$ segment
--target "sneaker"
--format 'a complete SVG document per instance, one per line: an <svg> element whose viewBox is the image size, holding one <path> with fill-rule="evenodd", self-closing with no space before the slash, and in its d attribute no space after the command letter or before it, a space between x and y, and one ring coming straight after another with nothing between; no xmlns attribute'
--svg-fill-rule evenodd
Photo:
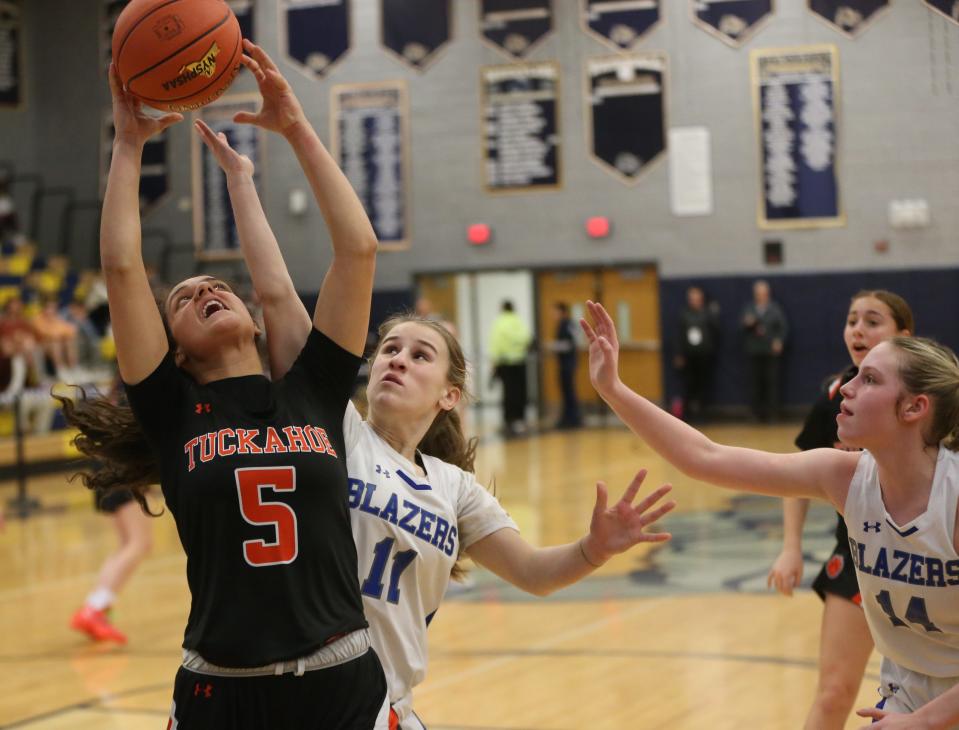
<svg viewBox="0 0 959 730"><path fill-rule="evenodd" d="M84 604L73 616L70 623L71 628L86 633L93 641L113 641L120 644L125 644L128 638L109 622L106 611L99 611Z"/></svg>

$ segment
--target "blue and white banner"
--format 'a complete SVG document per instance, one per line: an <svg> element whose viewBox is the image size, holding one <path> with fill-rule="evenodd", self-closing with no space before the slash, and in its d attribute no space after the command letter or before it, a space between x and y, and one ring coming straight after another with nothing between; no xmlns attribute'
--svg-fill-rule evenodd
<svg viewBox="0 0 959 730"><path fill-rule="evenodd" d="M774 9L773 0L689 0L693 23L732 46L738 47L759 30L772 16Z"/></svg>
<svg viewBox="0 0 959 730"><path fill-rule="evenodd" d="M0 5L0 107L19 107L23 101L23 80L22 76L23 66L23 33L20 0L1 0Z"/></svg>
<svg viewBox="0 0 959 730"><path fill-rule="evenodd" d="M254 31L254 18L255 0L226 0L233 11L239 23L242 37L250 40L256 42Z"/></svg>
<svg viewBox="0 0 959 730"><path fill-rule="evenodd" d="M532 49L537 44L553 30L552 4L551 0L480 0L480 27L483 38L497 49L515 58L521 58L527 55Z"/></svg>
<svg viewBox="0 0 959 730"><path fill-rule="evenodd" d="M404 63L418 70L423 70L437 58L439 50L445 47L451 40L452 15L451 0L381 0L381 37L383 45L393 53Z"/></svg>
<svg viewBox="0 0 959 730"><path fill-rule="evenodd" d="M150 138L145 144L143 151L139 189L140 211L143 216L147 216L166 196L170 192L169 141L171 131L169 128L161 133ZM112 156L114 133L112 110L104 110L101 122L100 149L100 198L105 194L107 175Z"/></svg>
<svg viewBox="0 0 959 730"><path fill-rule="evenodd" d="M959 0L923 0L924 4L927 5L930 9L959 24Z"/></svg>
<svg viewBox="0 0 959 730"><path fill-rule="evenodd" d="M484 178L487 192L515 192L555 188L560 185L560 140L558 120L560 70L556 62L481 67L481 127L483 131Z"/></svg>
<svg viewBox="0 0 959 730"><path fill-rule="evenodd" d="M666 80L667 58L662 52L586 60L586 65L589 111L589 131L590 151L593 159L622 181L630 184L635 183L650 164L666 151Z"/></svg>
<svg viewBox="0 0 959 730"><path fill-rule="evenodd" d="M856 36L891 6L890 0L807 0L809 10L825 21L833 28L850 37Z"/></svg>
<svg viewBox="0 0 959 730"><path fill-rule="evenodd" d="M585 29L596 36L603 42L619 50L629 50L661 20L662 14L660 0L581 0L581 18Z"/></svg>
<svg viewBox="0 0 959 730"><path fill-rule="evenodd" d="M281 47L290 61L308 75L314 78L320 78L326 75L332 68L351 49L351 0L279 0Z"/></svg>
<svg viewBox="0 0 959 730"><path fill-rule="evenodd" d="M364 206L382 248L395 249L408 248L411 238L411 216L408 199L408 178L410 170L407 87L402 80L361 84L344 84L331 88L331 153L346 175Z"/></svg>
<svg viewBox="0 0 959 730"><path fill-rule="evenodd" d="M242 257L237 230L227 188L226 177L213 155L197 135L191 135L193 152L193 192L194 236L197 258L209 260L237 259ZM234 123L233 118L238 111L256 112L262 102L258 93L223 97L200 109L196 114L216 133L224 132L230 145L240 154L249 157L255 166L254 181L262 200L264 134L262 129L253 125Z"/></svg>
<svg viewBox="0 0 959 730"><path fill-rule="evenodd" d="M759 50L750 53L753 90L763 183L758 219L759 227L767 229L844 226L845 220L841 209L837 169L838 131L838 49L831 45Z"/></svg>

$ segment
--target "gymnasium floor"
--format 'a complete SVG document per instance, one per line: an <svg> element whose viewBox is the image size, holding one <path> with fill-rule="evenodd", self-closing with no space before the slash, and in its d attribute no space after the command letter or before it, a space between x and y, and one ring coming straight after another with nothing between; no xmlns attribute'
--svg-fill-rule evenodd
<svg viewBox="0 0 959 730"><path fill-rule="evenodd" d="M610 562L587 580L546 599L526 596L479 569L450 595L430 627L431 663L427 681L417 689L415 707L432 730L560 730L632 728L790 730L801 726L815 683L820 603L808 589L787 600L765 590L765 572L780 548L780 512L777 500L739 495L686 480L656 457L625 430L612 426L507 441L486 438L479 451L478 474L485 483L495 477L496 492L532 543L547 544L577 539L587 528L595 479L604 478L618 494L641 465L650 468L647 486L670 480L679 505L663 524L675 537L666 546L635 550ZM164 727L188 604L183 555L169 514L155 521L155 549L120 598L113 618L131 638L126 648L93 644L66 627L68 619L92 585L100 561L115 543L110 521L94 513L86 489L56 476L35 478L29 487L46 509L25 521L9 520L0 538L0 727L36 730L155 730ZM789 452L797 424L768 427L722 425L703 429L716 440ZM826 506L812 506L806 532L807 582L830 547L835 514ZM874 656L861 689L859 706L874 704L879 661ZM0 500L13 495L13 484L0 484ZM846 728L863 726L852 718Z"/></svg>

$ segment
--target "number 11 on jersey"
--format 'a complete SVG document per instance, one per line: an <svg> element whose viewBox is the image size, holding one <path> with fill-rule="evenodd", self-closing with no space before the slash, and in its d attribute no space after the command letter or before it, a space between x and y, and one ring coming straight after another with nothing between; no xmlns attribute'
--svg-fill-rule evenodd
<svg viewBox="0 0 959 730"><path fill-rule="evenodd" d="M395 538L385 538L374 546L374 556L369 574L361 585L361 591L363 595L378 599L382 598L384 587L383 579L387 562L395 543ZM417 556L417 552L413 549L399 552L393 556L386 599L389 603L398 604L400 595L399 581L403 572L413 561Z"/></svg>

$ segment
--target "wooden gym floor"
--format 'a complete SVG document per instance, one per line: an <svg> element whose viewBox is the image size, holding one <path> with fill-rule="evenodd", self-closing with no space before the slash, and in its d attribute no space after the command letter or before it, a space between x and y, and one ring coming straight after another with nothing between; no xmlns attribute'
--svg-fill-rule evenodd
<svg viewBox="0 0 959 730"><path fill-rule="evenodd" d="M577 539L588 526L596 479L604 479L618 495L639 467L650 468L647 486L671 481L679 506L663 523L675 538L663 547L635 550L617 558L583 582L546 599L527 596L482 571L473 571L467 584L453 590L430 627L431 659L428 678L417 690L415 708L432 730L724 729L799 729L815 686L820 603L808 589L787 600L765 590L765 573L780 548L781 524L778 500L739 495L684 479L623 429L611 427L543 435L504 442L489 438L480 448L478 471L484 483L494 477L497 494L533 544L550 544ZM127 647L94 645L67 627L69 617L92 586L100 563L116 543L109 520L94 513L87 490L56 475L31 479L30 494L40 498L44 509L26 520L8 519L0 544L0 727L36 730L157 730L165 725L189 601L184 572L185 561L169 514L155 520L155 549L118 600L113 619L131 637ZM716 440L789 452L796 424L771 427L716 426L703 429ZM830 548L835 513L815 504L806 525L807 583ZM876 702L878 662L874 656L862 685L858 707ZM3 483L0 494L5 503L14 493L14 484ZM864 724L851 718L847 729Z"/></svg>

